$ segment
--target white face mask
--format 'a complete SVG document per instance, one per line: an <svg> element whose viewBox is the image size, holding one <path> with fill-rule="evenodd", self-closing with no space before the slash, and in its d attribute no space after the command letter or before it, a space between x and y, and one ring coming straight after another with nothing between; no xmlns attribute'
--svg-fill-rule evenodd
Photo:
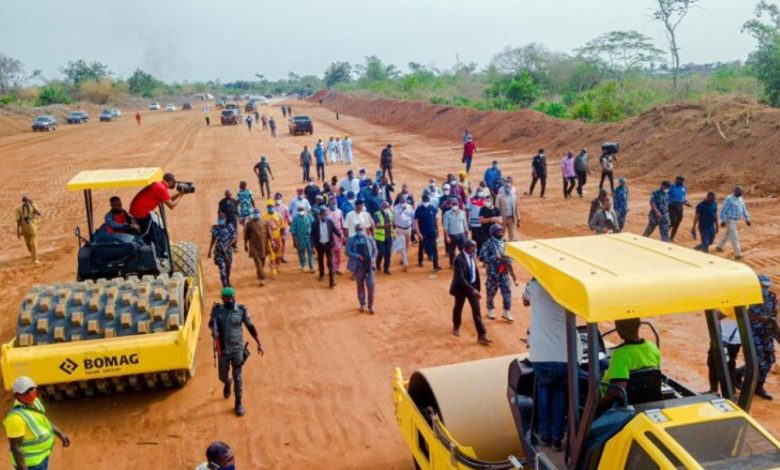
<svg viewBox="0 0 780 470"><path fill-rule="evenodd" d="M424 202L421 204L425 207L427 207L431 204L428 202Z"/></svg>
<svg viewBox="0 0 780 470"><path fill-rule="evenodd" d="M484 204L486 208L491 208L493 204L492 201L487 200Z"/></svg>
<svg viewBox="0 0 780 470"><path fill-rule="evenodd" d="M446 190L442 193L445 195L449 195L450 194L450 190Z"/></svg>

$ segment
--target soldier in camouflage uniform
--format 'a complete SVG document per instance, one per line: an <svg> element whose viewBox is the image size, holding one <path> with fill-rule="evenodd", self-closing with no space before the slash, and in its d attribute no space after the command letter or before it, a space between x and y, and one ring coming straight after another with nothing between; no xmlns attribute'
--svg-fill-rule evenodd
<svg viewBox="0 0 780 470"><path fill-rule="evenodd" d="M662 242L669 242L670 238L669 234L670 228L669 200L668 191L671 185L668 181L663 181L660 188L656 190L651 194L650 201L650 210L648 214L648 224L643 234L645 237L649 237L658 226Z"/></svg>
<svg viewBox="0 0 780 470"><path fill-rule="evenodd" d="M210 316L209 325L215 345L215 352L218 357L218 368L219 380L224 384L223 395L226 400L231 396L231 382L235 393L235 412L237 416L243 416L245 410L242 404L242 367L249 354L248 348L244 342L243 329L244 324L257 345L257 352L263 355L264 351L257 331L244 305L235 303L235 290L230 287L226 287L221 290L222 304L215 303ZM232 381L228 375L232 367Z"/></svg>
<svg viewBox="0 0 780 470"><path fill-rule="evenodd" d="M775 361L774 339L777 334L777 316L778 300L776 294L770 290L771 284L770 278L763 273L759 278L762 290L763 303L750 306L748 310L757 357L758 369L758 377L755 395L768 400L773 398L764 388L765 381Z"/></svg>
<svg viewBox="0 0 780 470"><path fill-rule="evenodd" d="M230 276L232 268L233 252L237 242L236 230L233 224L227 223L225 212L220 212L217 222L211 229L212 236L208 253L208 258L212 258L212 252L214 256L214 261L219 270L221 283L225 287L230 286Z"/></svg>
<svg viewBox="0 0 780 470"><path fill-rule="evenodd" d="M500 290L503 303L503 309L502 318L508 322L512 322L513 318L511 314L511 295L509 259L505 256L505 244L502 239L503 235L503 229L501 225L497 224L493 224L489 230L490 237L484 241L482 246L479 251L479 259L483 262L487 264L486 290L487 294L486 302L488 311L487 315L490 320L495 319L494 306L494 298L496 293Z"/></svg>

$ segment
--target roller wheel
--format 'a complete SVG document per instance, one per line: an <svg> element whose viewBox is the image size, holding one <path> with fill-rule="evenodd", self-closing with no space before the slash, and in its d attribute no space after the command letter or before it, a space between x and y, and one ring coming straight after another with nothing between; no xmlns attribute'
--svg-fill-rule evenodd
<svg viewBox="0 0 780 470"><path fill-rule="evenodd" d="M173 264L173 271L182 273L186 276L190 276L198 280L199 272L198 248L193 242L179 242L171 245L172 258Z"/></svg>
<svg viewBox="0 0 780 470"><path fill-rule="evenodd" d="M101 279L95 282L91 280L46 286L33 286L21 302L17 324L16 346L20 347L141 334L151 334L179 329L183 324L187 307L184 301L185 283L183 274L175 273L172 277L168 275L120 278L109 280Z"/></svg>

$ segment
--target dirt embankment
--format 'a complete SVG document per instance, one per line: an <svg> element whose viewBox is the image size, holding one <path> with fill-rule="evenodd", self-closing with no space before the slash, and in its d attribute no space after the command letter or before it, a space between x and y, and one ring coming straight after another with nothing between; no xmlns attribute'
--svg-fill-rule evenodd
<svg viewBox="0 0 780 470"><path fill-rule="evenodd" d="M673 177L678 174L687 174L692 189L728 191L738 182L754 195L771 195L780 192L776 181L780 171L775 161L780 149L780 111L747 101L733 98L696 103L682 103L656 108L637 117L615 124L593 124L555 119L530 109L512 112L494 111L487 112L408 101L358 98L340 93L318 92L311 101L323 100L323 106L401 131L457 141L464 128L471 129L478 146L515 149L526 153L535 152L537 148L546 148L549 164L553 164L564 151L587 147L593 157L598 157L600 144L605 141L617 141L622 145L617 173L648 183Z"/></svg>

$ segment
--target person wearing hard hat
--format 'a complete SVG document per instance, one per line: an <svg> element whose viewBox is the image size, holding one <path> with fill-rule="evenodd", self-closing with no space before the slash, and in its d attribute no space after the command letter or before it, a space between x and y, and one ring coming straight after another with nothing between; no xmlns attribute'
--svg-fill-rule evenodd
<svg viewBox="0 0 780 470"><path fill-rule="evenodd" d="M71 444L68 435L64 433L46 416L43 404L37 397L37 386L31 378L24 376L15 379L12 387L15 399L11 408L3 420L3 425L8 438L12 465L17 470L47 470L49 459L54 447L54 438L55 434L61 441L64 448Z"/></svg>

